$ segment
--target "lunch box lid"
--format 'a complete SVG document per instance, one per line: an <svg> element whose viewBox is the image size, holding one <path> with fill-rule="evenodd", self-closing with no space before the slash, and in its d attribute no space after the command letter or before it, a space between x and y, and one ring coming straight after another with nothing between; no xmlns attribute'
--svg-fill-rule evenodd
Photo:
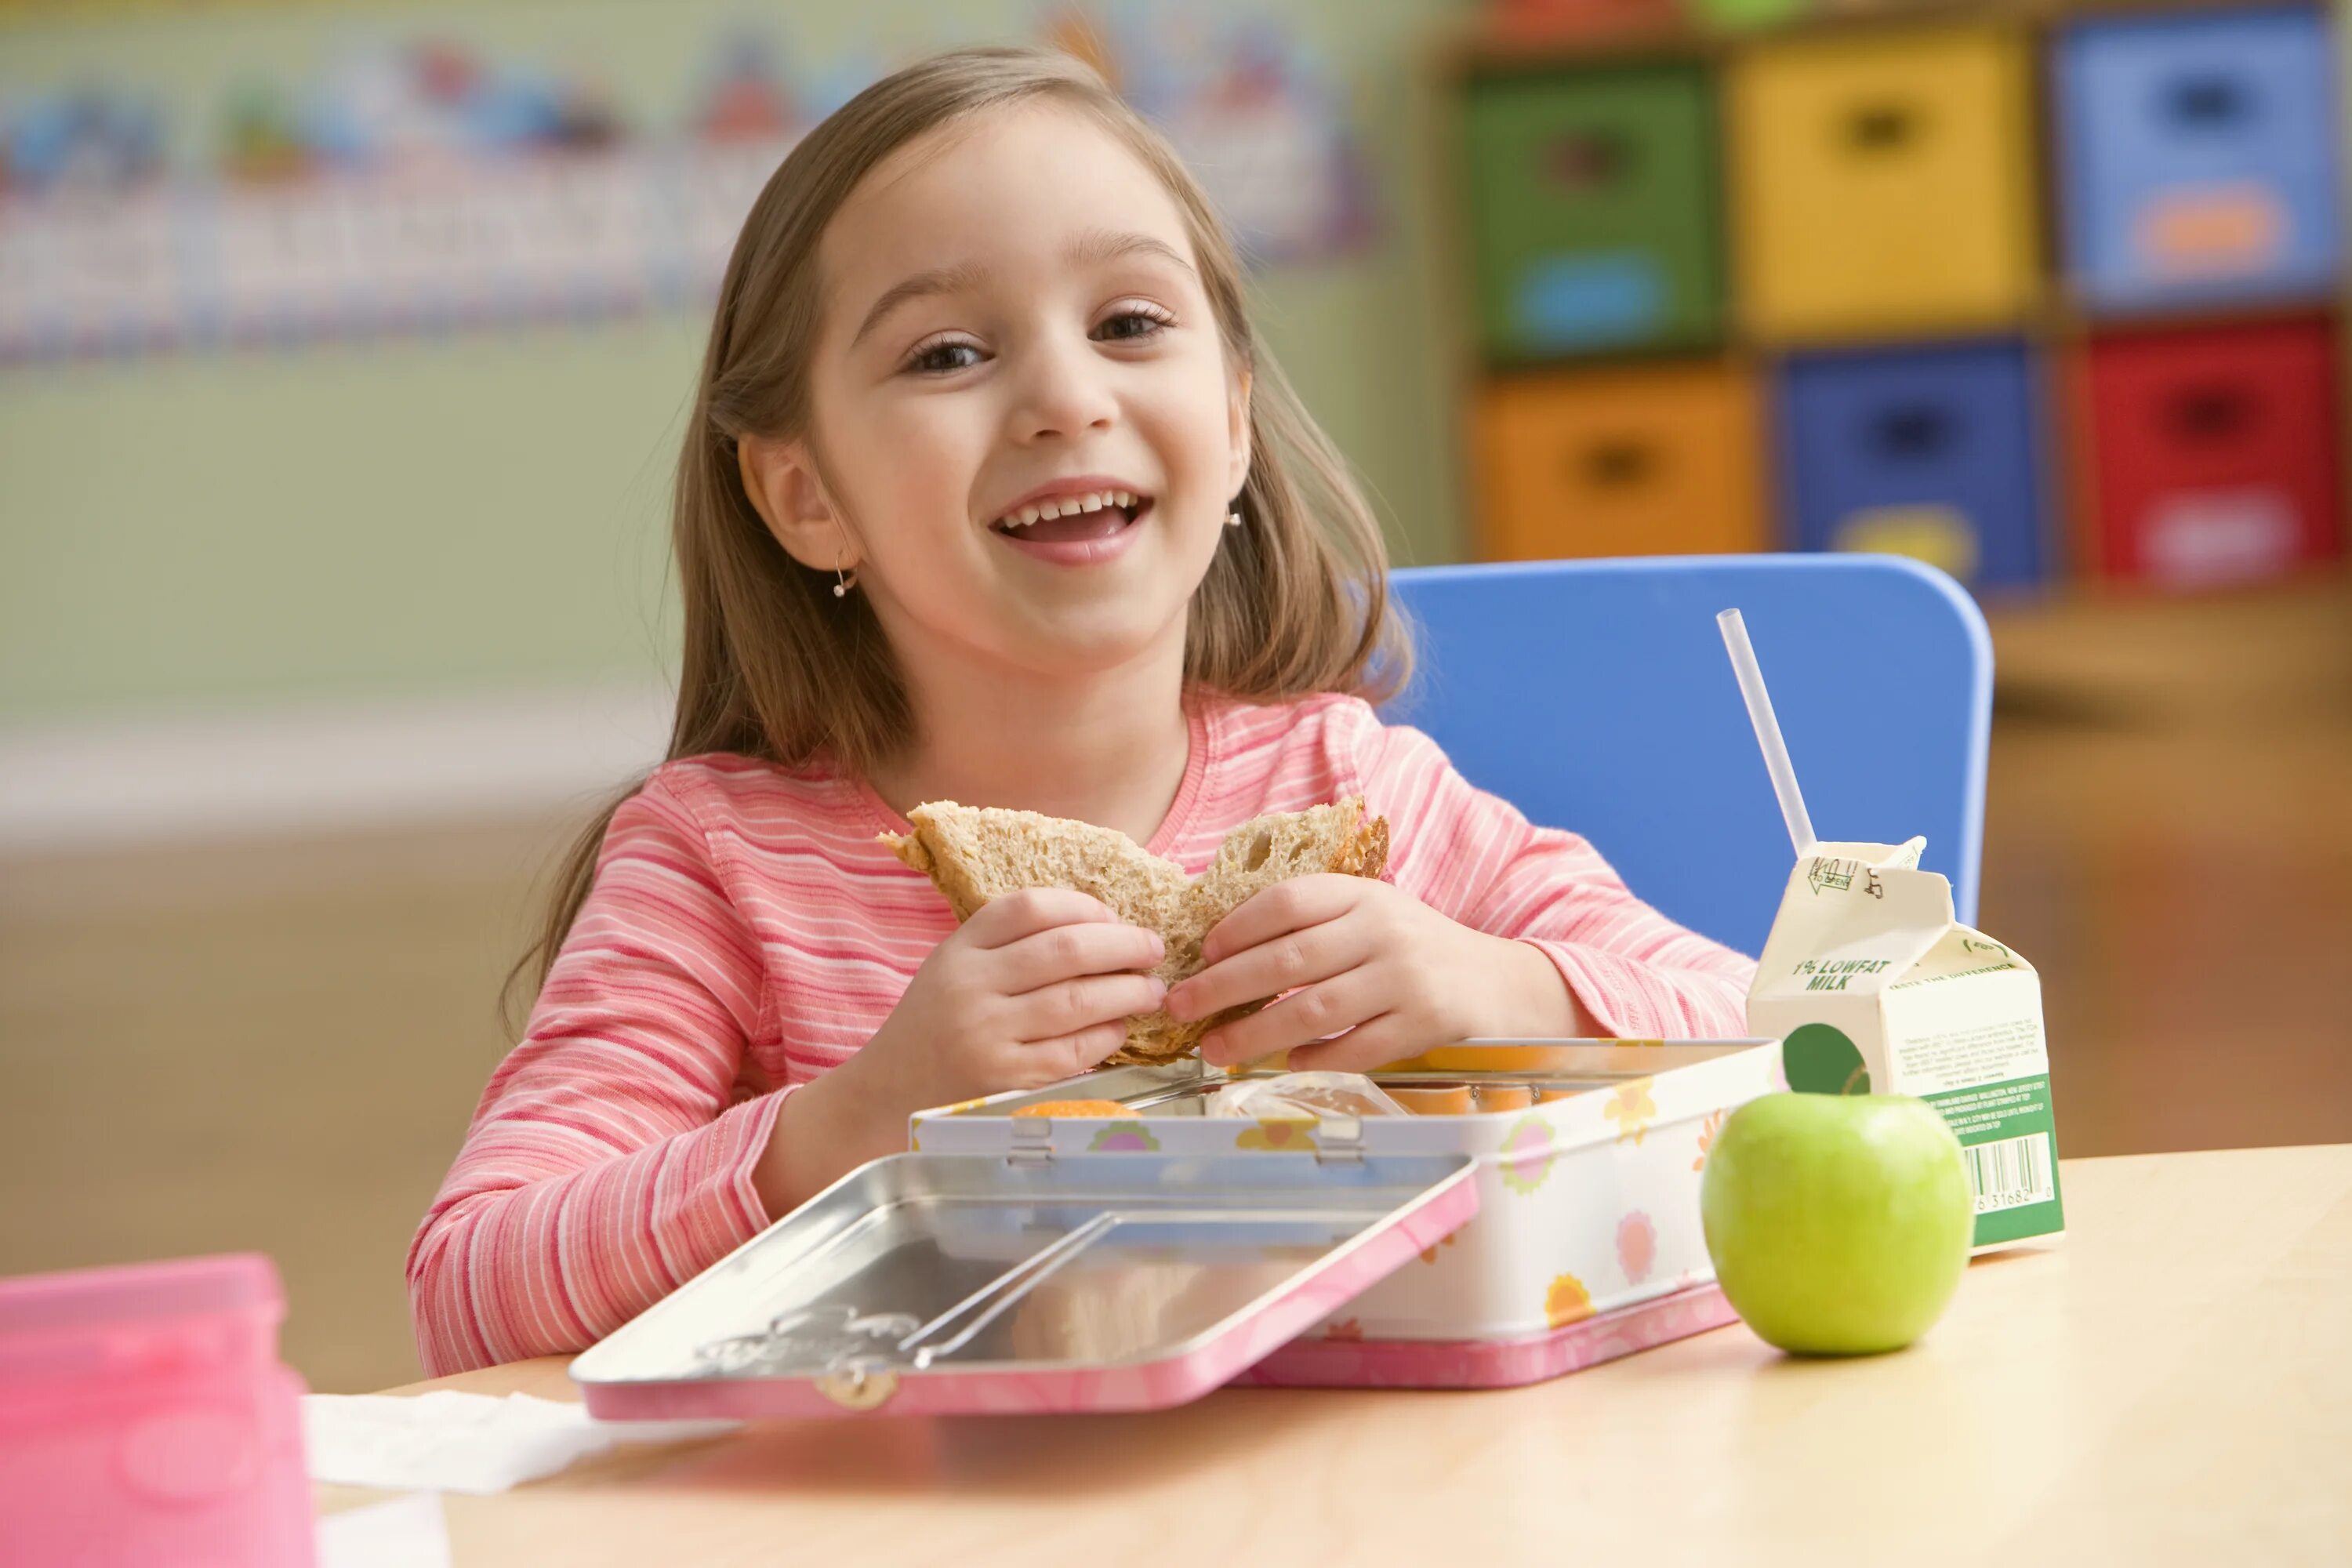
<svg viewBox="0 0 2352 1568"><path fill-rule="evenodd" d="M1060 1154L1028 1147L993 1154L908 1152L878 1159L846 1176L575 1359L571 1370L592 1415L613 1419L745 1418L866 1413L987 1414L1139 1410L1178 1405L1221 1386L1468 1222L1479 1207L1474 1160L1465 1153L1367 1153L1355 1118L1326 1117L1310 1152Z"/></svg>

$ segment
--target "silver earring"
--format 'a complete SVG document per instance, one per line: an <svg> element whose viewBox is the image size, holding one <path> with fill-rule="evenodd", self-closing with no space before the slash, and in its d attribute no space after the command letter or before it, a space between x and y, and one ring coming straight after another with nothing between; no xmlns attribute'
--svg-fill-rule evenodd
<svg viewBox="0 0 2352 1568"><path fill-rule="evenodd" d="M856 574L854 571L845 574L837 558L836 570L836 582L832 590L834 596L837 598L845 598L851 588L856 586L857 579Z"/></svg>
<svg viewBox="0 0 2352 1568"><path fill-rule="evenodd" d="M1244 517L1236 505L1233 510L1229 510L1225 522L1229 528L1239 528L1244 526Z"/></svg>

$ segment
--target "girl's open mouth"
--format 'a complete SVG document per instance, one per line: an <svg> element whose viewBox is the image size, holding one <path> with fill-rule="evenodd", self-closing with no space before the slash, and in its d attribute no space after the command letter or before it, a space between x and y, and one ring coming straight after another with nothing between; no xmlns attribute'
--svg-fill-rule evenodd
<svg viewBox="0 0 2352 1568"><path fill-rule="evenodd" d="M1122 489L1108 489L1025 506L992 524L992 531L1028 555L1064 564L1088 564L1107 560L1122 552L1139 521L1153 507L1151 498Z"/></svg>

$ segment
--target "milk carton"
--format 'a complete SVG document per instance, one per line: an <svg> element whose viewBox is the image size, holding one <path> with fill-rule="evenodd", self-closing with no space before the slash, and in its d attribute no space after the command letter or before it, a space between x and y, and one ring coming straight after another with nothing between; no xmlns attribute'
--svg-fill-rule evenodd
<svg viewBox="0 0 2352 1568"><path fill-rule="evenodd" d="M1915 837L1901 847L1853 843L1821 843L1798 861L1770 931L1747 1005L1750 1033L1784 1039L1785 1069L1791 1089L1835 1094L1896 1093L1916 1096L1937 1107L1959 1138L1978 1204L1974 1244L1981 1250L2063 1231L2038 973L2021 956L1956 921L1949 883L1917 866L1926 840Z"/></svg>

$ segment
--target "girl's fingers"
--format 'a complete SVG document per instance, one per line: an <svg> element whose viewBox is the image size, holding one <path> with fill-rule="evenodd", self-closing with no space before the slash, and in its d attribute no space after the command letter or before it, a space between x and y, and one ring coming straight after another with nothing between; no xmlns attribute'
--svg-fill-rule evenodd
<svg viewBox="0 0 2352 1568"><path fill-rule="evenodd" d="M1360 878L1334 874L1310 874L1277 883L1251 897L1213 927L1202 942L1203 966L1212 966L1229 956L1289 933L1333 920L1360 902L1371 888L1383 885Z"/></svg>
<svg viewBox="0 0 2352 1568"><path fill-rule="evenodd" d="M1360 921L1332 920L1308 929L1287 931L1247 949L1228 950L1232 954L1180 983L1171 993L1170 1010L1181 1022L1204 1017L1231 1006L1260 1001L1343 974L1363 964L1371 955L1373 933Z"/></svg>
<svg viewBox="0 0 2352 1568"><path fill-rule="evenodd" d="M1122 973L1090 975L1053 984L1014 998L1014 1038L1026 1042L1053 1040L1116 1021L1157 1010L1164 997L1164 987L1157 978L1144 974Z"/></svg>
<svg viewBox="0 0 2352 1568"><path fill-rule="evenodd" d="M1073 1034L1048 1040L1034 1042L1027 1048L1038 1058L1045 1082L1058 1081L1093 1069L1127 1042L1127 1026L1123 1019L1096 1025Z"/></svg>
<svg viewBox="0 0 2352 1568"><path fill-rule="evenodd" d="M1067 889L1032 889L992 900L973 914L962 928L975 943L984 948L999 948L1055 927L1082 922L1116 922L1118 917L1106 905L1090 896Z"/></svg>
<svg viewBox="0 0 2352 1568"><path fill-rule="evenodd" d="M1151 969L1165 954L1165 943L1157 932L1115 921L1089 921L1056 925L1030 934L996 949L990 954L990 981L1005 994L1019 995L1078 977Z"/></svg>
<svg viewBox="0 0 2352 1568"><path fill-rule="evenodd" d="M1258 1013L1219 1027L1202 1042L1201 1055L1213 1065L1227 1066L1303 1047L1368 1022L1387 1011L1385 1000L1376 994L1374 977L1366 970L1358 968L1338 977L1306 986Z"/></svg>
<svg viewBox="0 0 2352 1568"><path fill-rule="evenodd" d="M1435 1042L1415 1038L1403 1015L1392 1012L1364 1023L1336 1039L1307 1045L1291 1050L1286 1070L1366 1072L1419 1055Z"/></svg>

